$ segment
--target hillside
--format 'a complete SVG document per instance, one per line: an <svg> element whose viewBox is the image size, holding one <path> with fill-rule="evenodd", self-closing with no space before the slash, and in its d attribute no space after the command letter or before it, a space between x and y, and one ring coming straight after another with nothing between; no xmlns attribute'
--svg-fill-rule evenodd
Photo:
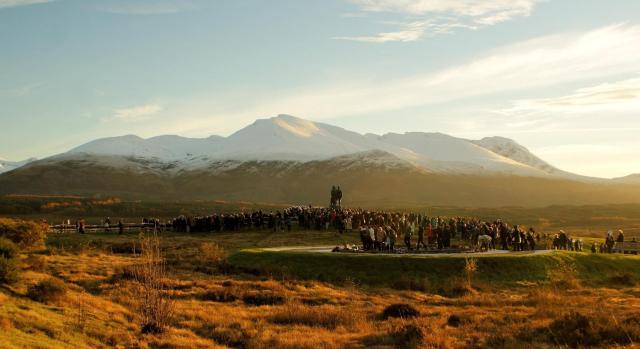
<svg viewBox="0 0 640 349"><path fill-rule="evenodd" d="M556 204L640 203L640 186L634 185L580 182L562 179L500 175L493 176L471 175L452 175L428 172L388 153L380 152L367 152L324 160L304 162L288 161L220 161L211 163L210 167L191 170L178 170L165 163L113 156L66 156L60 159L40 161L0 176L0 195L14 194L116 196L126 199L169 200L217 200L286 203L304 203L327 205L328 189L338 183L345 190L345 205L380 207L408 207L426 205L445 205L466 207L533 206L544 206Z"/></svg>
<svg viewBox="0 0 640 349"><path fill-rule="evenodd" d="M490 207L516 205L525 207L572 204L640 203L640 183L635 176L614 180L583 177L555 168L513 140L495 136L472 141L439 133L412 132L364 135L338 127L285 115L260 119L227 137L189 138L169 135L144 139L133 135L99 139L77 147L65 153L27 164L0 175L0 195L16 194L110 196L134 200L218 200L287 203L327 204L327 190L333 185L341 185L346 191L345 203L350 205L388 207L409 207L425 205L437 205Z"/></svg>

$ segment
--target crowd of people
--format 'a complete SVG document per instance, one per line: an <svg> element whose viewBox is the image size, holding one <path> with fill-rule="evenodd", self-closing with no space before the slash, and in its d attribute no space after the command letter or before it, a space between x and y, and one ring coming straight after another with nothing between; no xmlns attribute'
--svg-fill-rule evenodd
<svg viewBox="0 0 640 349"><path fill-rule="evenodd" d="M534 250L542 237L532 228L525 229L517 225L511 226L500 220L486 222L478 219L457 217L453 218L435 217L420 214L331 207L294 206L283 210L230 213L193 217L181 216L172 220L169 224L175 232L211 232L251 230L290 231L294 226L306 230L335 230L341 233L348 231L359 231L363 250L371 251L393 251L402 246L408 250L447 249L452 247L452 239L458 238L468 246L478 246L487 249L508 249L516 251Z"/></svg>
<svg viewBox="0 0 640 349"><path fill-rule="evenodd" d="M415 214L364 211L353 215L354 229L359 230L362 244L364 250L372 250L394 252L399 246L408 251L414 251L434 249L442 250L452 248L452 239L459 238L459 245L482 249L498 249L518 251L534 250L541 239L540 234L536 233L534 228L524 229L517 225L511 226L500 220L488 222L473 218L453 217L455 218L431 217L425 215Z"/></svg>
<svg viewBox="0 0 640 349"><path fill-rule="evenodd" d="M542 244L543 248L560 250L583 251L583 241L572 237L562 230L552 237L547 234L540 235L533 227L525 228L519 225L510 225L501 220L485 221L476 218L458 217L442 217L411 213L341 208L343 193L339 186L333 186L331 190L330 207L295 206L280 210L226 213L192 217L183 215L164 223L155 218L144 218L142 226L160 229L170 229L176 232L192 233L253 230L290 231L295 227L306 230L335 230L342 234L346 231L358 231L361 242L359 249L366 251L394 252L400 249L404 251L437 250L452 249L452 240L456 239L456 248L487 250L496 249L518 251L534 250ZM594 243L591 247L592 252L612 252L615 242L624 242L624 234L620 230L616 240L610 230L604 243L599 246ZM79 221L76 226L78 232L85 233L85 221ZM103 223L108 232L112 227L110 218L106 218ZM122 235L124 227L122 221L118 221L117 228Z"/></svg>

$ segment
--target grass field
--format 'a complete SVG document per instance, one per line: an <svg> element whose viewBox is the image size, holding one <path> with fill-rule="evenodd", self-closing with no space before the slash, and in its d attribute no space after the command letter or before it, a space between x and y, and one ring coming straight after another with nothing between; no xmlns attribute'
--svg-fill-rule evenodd
<svg viewBox="0 0 640 349"><path fill-rule="evenodd" d="M439 258L399 256L265 252L267 247L331 245L357 241L357 234L340 235L333 232L268 232L264 231L214 234L162 234L161 245L168 271L162 281L173 304L173 315L166 331L160 334L141 333L139 282L131 276L131 270L140 263L138 235L134 234L71 234L49 235L45 248L23 252L21 259L22 278L17 283L0 287L0 348L195 348L539 348L568 347L635 348L640 341L640 257L567 252L530 256L484 256L471 259L452 257ZM65 283L67 291L63 297L49 302L34 301L28 297L30 285L52 277ZM407 306L417 312L397 318L395 303Z"/></svg>

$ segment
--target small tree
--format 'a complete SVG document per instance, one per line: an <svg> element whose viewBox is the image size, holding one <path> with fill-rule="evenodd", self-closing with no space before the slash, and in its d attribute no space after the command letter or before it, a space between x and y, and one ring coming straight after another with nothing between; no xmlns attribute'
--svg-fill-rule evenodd
<svg viewBox="0 0 640 349"><path fill-rule="evenodd" d="M472 288L472 282L473 276L477 270L477 259L473 258L465 258L465 269L467 285L467 288L471 290Z"/></svg>
<svg viewBox="0 0 640 349"><path fill-rule="evenodd" d="M136 267L134 271L135 278L140 285L139 290L140 312L142 319L141 324L143 333L160 333L164 331L169 324L173 314L173 310L174 306L173 302L167 294L165 283L167 273L166 268L166 262L162 255L159 239L154 230L154 235L149 237L141 233L140 240L141 253L138 257L142 260Z"/></svg>

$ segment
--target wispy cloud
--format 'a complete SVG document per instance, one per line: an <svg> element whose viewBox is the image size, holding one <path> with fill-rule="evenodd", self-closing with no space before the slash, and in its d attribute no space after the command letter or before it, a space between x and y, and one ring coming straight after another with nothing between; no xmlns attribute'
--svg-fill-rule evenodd
<svg viewBox="0 0 640 349"><path fill-rule="evenodd" d="M421 20L405 23L395 23L396 26L400 26L400 30L380 33L370 36L340 37L336 37L333 39L377 43L381 43L394 41L399 42L407 42L416 41L422 38L451 33L457 28L477 29L477 26L470 25L459 23L436 20Z"/></svg>
<svg viewBox="0 0 640 349"><path fill-rule="evenodd" d="M556 97L535 99L518 100L513 103L512 107L498 111L501 113L509 115L528 115L541 113L546 114L556 114L560 113L577 114L579 113L605 111L614 112L636 111L640 110L640 78L633 78L624 80L606 83L579 89L570 94Z"/></svg>
<svg viewBox="0 0 640 349"><path fill-rule="evenodd" d="M585 32L576 32L547 36L496 49L476 58L465 64L428 74L386 81L347 81L331 86L302 89L286 98L280 98L272 105L261 106L263 112L279 108L279 112L287 111L301 114L332 117L379 112L446 102L473 96L488 95L504 92L548 86L556 86L566 83L589 79L603 78L636 71L640 63L640 46L634 44L640 41L640 26L613 25Z"/></svg>
<svg viewBox="0 0 640 349"><path fill-rule="evenodd" d="M47 3L55 1L56 0L0 0L0 9L7 8L22 6L32 5L39 4Z"/></svg>
<svg viewBox="0 0 640 349"><path fill-rule="evenodd" d="M231 132L258 117L285 113L319 120L336 119L369 115L392 115L397 111L426 106L441 107L466 98L482 96L493 98L505 92L526 91L535 93L547 88L588 81L607 79L613 76L636 73L640 64L640 47L634 43L640 42L640 25L614 25L583 32L572 32L542 37L495 49L473 58L466 63L442 70L421 74L414 74L403 78L384 80L364 80L347 78L322 85L301 86L289 91L285 90L245 95L231 95L224 98L215 98L207 94L182 101L173 101L171 109L162 114L180 116L179 120L158 120L156 131L203 135L207 133ZM499 116L502 121L511 121L510 130L521 129L547 125L549 120L543 116L534 119ZM492 112L495 107L482 110L468 106L468 113L459 119L468 120L481 112L486 118L496 117Z"/></svg>
<svg viewBox="0 0 640 349"><path fill-rule="evenodd" d="M402 14L406 19L404 23L399 24L400 30L385 32L364 36L346 36L338 37L334 39L380 43L392 41L398 41L405 42L418 40L425 37L452 32L456 28L463 28L475 30L483 27L495 25L519 17L529 16L533 12L535 5L541 0L349 0L360 7L363 12L386 13Z"/></svg>
<svg viewBox="0 0 640 349"><path fill-rule="evenodd" d="M191 10L196 7L192 1L188 0L127 0L125 1L116 1L102 7L100 8L104 11L117 14L136 15L159 15L176 13Z"/></svg>
<svg viewBox="0 0 640 349"><path fill-rule="evenodd" d="M111 119L116 119L130 121L134 121L145 120L149 118L153 115L159 113L163 109L160 105L154 104L148 104L146 105L137 106L114 110L113 114Z"/></svg>

